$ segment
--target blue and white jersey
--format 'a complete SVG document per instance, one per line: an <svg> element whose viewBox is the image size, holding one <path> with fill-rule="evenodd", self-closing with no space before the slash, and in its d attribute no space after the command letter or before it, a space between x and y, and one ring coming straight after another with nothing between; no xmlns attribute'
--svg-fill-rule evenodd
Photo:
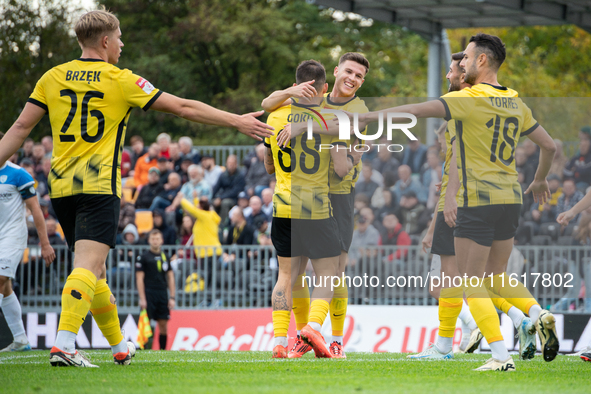
<svg viewBox="0 0 591 394"><path fill-rule="evenodd" d="M0 250L7 248L25 248L27 243L26 210L24 200L37 195L34 186L34 180L28 172L20 167L8 161L4 166L0 167Z"/></svg>

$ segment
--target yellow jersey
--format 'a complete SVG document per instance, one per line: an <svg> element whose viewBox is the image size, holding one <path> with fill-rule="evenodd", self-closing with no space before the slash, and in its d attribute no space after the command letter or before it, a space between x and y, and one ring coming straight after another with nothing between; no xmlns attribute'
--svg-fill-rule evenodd
<svg viewBox="0 0 591 394"><path fill-rule="evenodd" d="M121 179L120 164L127 123L132 107L141 107L146 111L154 103L161 93L146 80L126 69L121 69L99 59L77 59L53 68L44 74L38 82L28 101L46 110L49 115L52 131L54 146L51 161L51 171L48 177L50 198L58 198L81 194L97 194L121 196Z"/></svg>
<svg viewBox="0 0 591 394"><path fill-rule="evenodd" d="M517 92L508 88L481 83L460 91L448 93L440 98L446 109L446 120L454 120L456 131L456 149L458 164L462 177L457 202L459 207L469 207L502 204L522 204L522 192L515 166L514 153L520 137L529 134L537 128L538 124L533 117L531 111L518 96Z"/></svg>
<svg viewBox="0 0 591 394"><path fill-rule="evenodd" d="M330 194L349 194L355 186L362 168L362 162L360 161L345 177L341 178L334 172L334 163L331 162L329 184L330 182ZM331 109L336 109L346 111L352 113L367 113L369 111L364 101L357 96L355 96L344 102L336 102L331 100L329 92L325 94L326 99L324 108ZM356 139L353 135L350 140L345 141L348 149L352 145L356 145ZM361 132L366 135L367 128Z"/></svg>
<svg viewBox="0 0 591 394"><path fill-rule="evenodd" d="M336 137L326 135L312 134L313 138L309 140L306 133L291 139L287 147L282 148L278 146L276 136L280 134L286 124L293 122L307 121L308 117L316 116L313 111L318 112L322 106L303 105L292 101L291 105L281 107L269 115L267 123L279 131L276 135L265 139L265 146L272 150L276 176L276 183L273 201L273 216L280 218L319 220L331 217L332 213L329 197L329 170L331 162L330 150L327 146L345 144Z"/></svg>

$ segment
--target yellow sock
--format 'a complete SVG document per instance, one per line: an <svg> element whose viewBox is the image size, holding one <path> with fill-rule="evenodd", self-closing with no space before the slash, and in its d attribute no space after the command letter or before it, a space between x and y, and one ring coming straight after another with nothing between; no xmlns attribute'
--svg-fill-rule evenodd
<svg viewBox="0 0 591 394"><path fill-rule="evenodd" d="M503 274L495 275L492 280L492 291L507 300L507 302L519 309L526 314L528 314L530 309L533 305L539 305L528 289L520 282L515 279L510 280L509 276L504 273Z"/></svg>
<svg viewBox="0 0 591 394"><path fill-rule="evenodd" d="M504 298L497 294L492 287L493 282L490 277L484 278L484 283L487 289L492 302L496 308L507 314L508 314L509 309L514 306Z"/></svg>
<svg viewBox="0 0 591 394"><path fill-rule="evenodd" d="M344 326L345 322L348 303L348 290L346 282L342 281L341 285L334 289L333 297L329 306L329 312L331 321L332 331L332 336L343 336Z"/></svg>
<svg viewBox="0 0 591 394"><path fill-rule="evenodd" d="M296 290L292 290L292 309L294 316L296 324L296 329L299 331L308 324L308 320L310 308L310 295L308 286L307 281L304 281L304 286L300 287L302 283L302 279L305 275L300 275L297 279L294 288L298 288Z"/></svg>
<svg viewBox="0 0 591 394"><path fill-rule="evenodd" d="M329 308L329 303L324 300L318 299L311 302L309 321L311 324L312 322L320 324L322 326L327 315Z"/></svg>
<svg viewBox="0 0 591 394"><path fill-rule="evenodd" d="M500 322L496 310L492 301L489 297L488 291L484 285L475 287L470 286L469 284L463 288L466 294L467 302L471 313L476 323L489 344L503 339L500 328Z"/></svg>
<svg viewBox="0 0 591 394"><path fill-rule="evenodd" d="M460 287L454 287L452 288L445 288L441 289L439 301L439 318L440 322L438 335L444 337L453 338L455 333L456 323L462 308L463 302L463 289Z"/></svg>
<svg viewBox="0 0 591 394"><path fill-rule="evenodd" d="M111 303L112 292L106 282L106 279L102 279L97 282L95 292L94 298L90 306L90 310L99 328L111 346L114 346L118 344L123 340L123 336L121 332L120 323L116 304Z"/></svg>
<svg viewBox="0 0 591 394"><path fill-rule="evenodd" d="M274 334L275 337L287 337L290 321L290 312L281 310L279 311L273 311L272 315Z"/></svg>
<svg viewBox="0 0 591 394"><path fill-rule="evenodd" d="M63 289L62 296L62 309L58 329L58 331L69 331L77 334L88 313L94 296L97 279L95 275L90 271L82 268L75 268L68 277Z"/></svg>

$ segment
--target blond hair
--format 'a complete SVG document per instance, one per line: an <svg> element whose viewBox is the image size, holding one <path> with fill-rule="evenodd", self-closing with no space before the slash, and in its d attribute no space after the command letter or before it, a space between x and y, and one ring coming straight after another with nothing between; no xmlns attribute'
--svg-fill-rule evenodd
<svg viewBox="0 0 591 394"><path fill-rule="evenodd" d="M81 16L75 25L74 29L80 44L84 47L91 47L97 45L99 39L118 29L120 25L120 22L114 14L104 9L89 12Z"/></svg>

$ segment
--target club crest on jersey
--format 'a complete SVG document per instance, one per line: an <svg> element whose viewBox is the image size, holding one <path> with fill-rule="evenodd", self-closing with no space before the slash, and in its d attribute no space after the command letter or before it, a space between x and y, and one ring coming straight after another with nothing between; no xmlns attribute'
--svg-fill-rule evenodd
<svg viewBox="0 0 591 394"><path fill-rule="evenodd" d="M6 175L2 175L1 177L0 175L0 183L5 183L7 181L7 177Z"/></svg>
<svg viewBox="0 0 591 394"><path fill-rule="evenodd" d="M137 85L147 94L151 94L151 93L155 88L150 82L143 78L139 78L136 82L136 86Z"/></svg>

